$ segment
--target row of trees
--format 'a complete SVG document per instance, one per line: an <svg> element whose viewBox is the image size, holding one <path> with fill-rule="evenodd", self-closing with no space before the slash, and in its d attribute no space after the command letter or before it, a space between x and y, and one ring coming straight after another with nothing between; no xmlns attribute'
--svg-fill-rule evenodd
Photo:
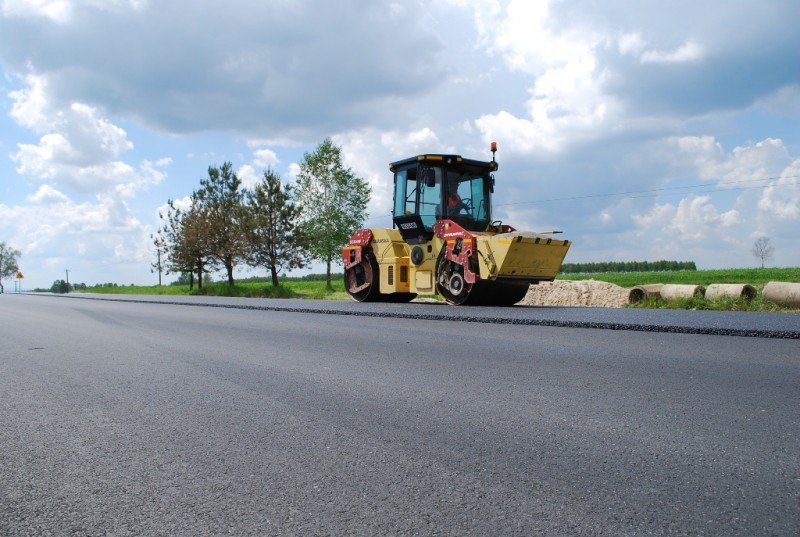
<svg viewBox="0 0 800 537"><path fill-rule="evenodd" d="M90 286L85 283L72 283L68 282L63 279L59 279L54 281L49 289L35 289L36 292L44 292L48 291L54 293L63 294L75 291L86 291L98 288L123 287L118 284L110 282L108 283L98 283L92 286ZM129 284L132 286L135 284Z"/></svg>
<svg viewBox="0 0 800 537"><path fill-rule="evenodd" d="M565 274L584 273L625 272L650 272L673 271L685 270L690 271L698 270L694 261L687 262L671 261L662 260L653 262L645 261L621 262L579 263L566 263L562 265L561 272Z"/></svg>
<svg viewBox="0 0 800 537"><path fill-rule="evenodd" d="M683 262L662 260L654 262L643 261L639 262L612 262L590 263L566 263L562 265L561 272L565 274L574 273L632 272L654 272L684 270L691 271L697 270L695 262ZM774 248L769 237L763 236L756 239L751 250L752 255L761 262L761 268L765 268L765 262L772 259L774 252Z"/></svg>
<svg viewBox="0 0 800 537"><path fill-rule="evenodd" d="M341 149L326 138L312 153L305 153L294 186L284 183L274 170L266 169L261 180L251 189L244 189L230 162L208 168L208 177L200 179L200 187L190 195L188 207L169 199L167 213L161 215L162 224L153 239L159 254L154 269L189 275L189 284L193 287L195 275L200 288L207 272L224 269L229 285L234 286L234 268L241 265L266 268L271 275L273 285L278 286L278 275L281 271L302 268L315 259L327 264L326 285L331 288L331 265L339 260L340 252L349 237L364 221L371 192L368 183L343 165Z"/></svg>

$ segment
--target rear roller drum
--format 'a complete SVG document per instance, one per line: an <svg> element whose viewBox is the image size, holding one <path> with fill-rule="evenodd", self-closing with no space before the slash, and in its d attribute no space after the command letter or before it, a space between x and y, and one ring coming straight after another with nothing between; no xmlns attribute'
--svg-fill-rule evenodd
<svg viewBox="0 0 800 537"><path fill-rule="evenodd" d="M509 306L515 304L524 298L528 291L530 284L526 281L493 281L481 280L473 284L466 282L462 266L447 260L442 254L437 264L436 279L436 290L449 304L456 305Z"/></svg>

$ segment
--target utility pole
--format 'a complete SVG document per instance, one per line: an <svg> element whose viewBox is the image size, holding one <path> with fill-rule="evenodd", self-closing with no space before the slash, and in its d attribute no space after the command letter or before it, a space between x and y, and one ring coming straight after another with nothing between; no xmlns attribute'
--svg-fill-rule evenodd
<svg viewBox="0 0 800 537"><path fill-rule="evenodd" d="M65 293L68 293L69 291L69 269L65 269L66 273L66 284Z"/></svg>

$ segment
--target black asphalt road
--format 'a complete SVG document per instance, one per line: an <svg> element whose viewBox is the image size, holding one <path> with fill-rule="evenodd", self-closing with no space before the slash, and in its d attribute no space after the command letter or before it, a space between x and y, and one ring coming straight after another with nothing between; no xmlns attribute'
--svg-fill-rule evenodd
<svg viewBox="0 0 800 537"><path fill-rule="evenodd" d="M687 314L682 320L654 313L636 313L574 308L455 308L431 305L333 306L319 302L300 303L280 301L208 300L212 305L155 303L0 294L0 535L725 535L800 536L800 340L800 316L751 314L747 317Z"/></svg>

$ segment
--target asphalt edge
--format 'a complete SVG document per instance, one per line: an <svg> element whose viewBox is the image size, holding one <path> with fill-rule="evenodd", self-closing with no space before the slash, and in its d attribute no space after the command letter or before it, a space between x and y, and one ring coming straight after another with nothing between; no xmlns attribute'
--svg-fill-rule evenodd
<svg viewBox="0 0 800 537"><path fill-rule="evenodd" d="M697 327L674 325L655 325L624 323L605 323L601 322L534 319L510 319L463 316L456 318L441 315L364 311L256 305L199 303L176 300L146 300L131 298L118 298L91 296L81 296L77 294L58 294L24 293L30 295L47 296L61 298L137 303L219 308L315 314L414 319L434 321L458 321L488 324L499 324L615 330L702 335L713 335L773 339L800 339L800 331Z"/></svg>

